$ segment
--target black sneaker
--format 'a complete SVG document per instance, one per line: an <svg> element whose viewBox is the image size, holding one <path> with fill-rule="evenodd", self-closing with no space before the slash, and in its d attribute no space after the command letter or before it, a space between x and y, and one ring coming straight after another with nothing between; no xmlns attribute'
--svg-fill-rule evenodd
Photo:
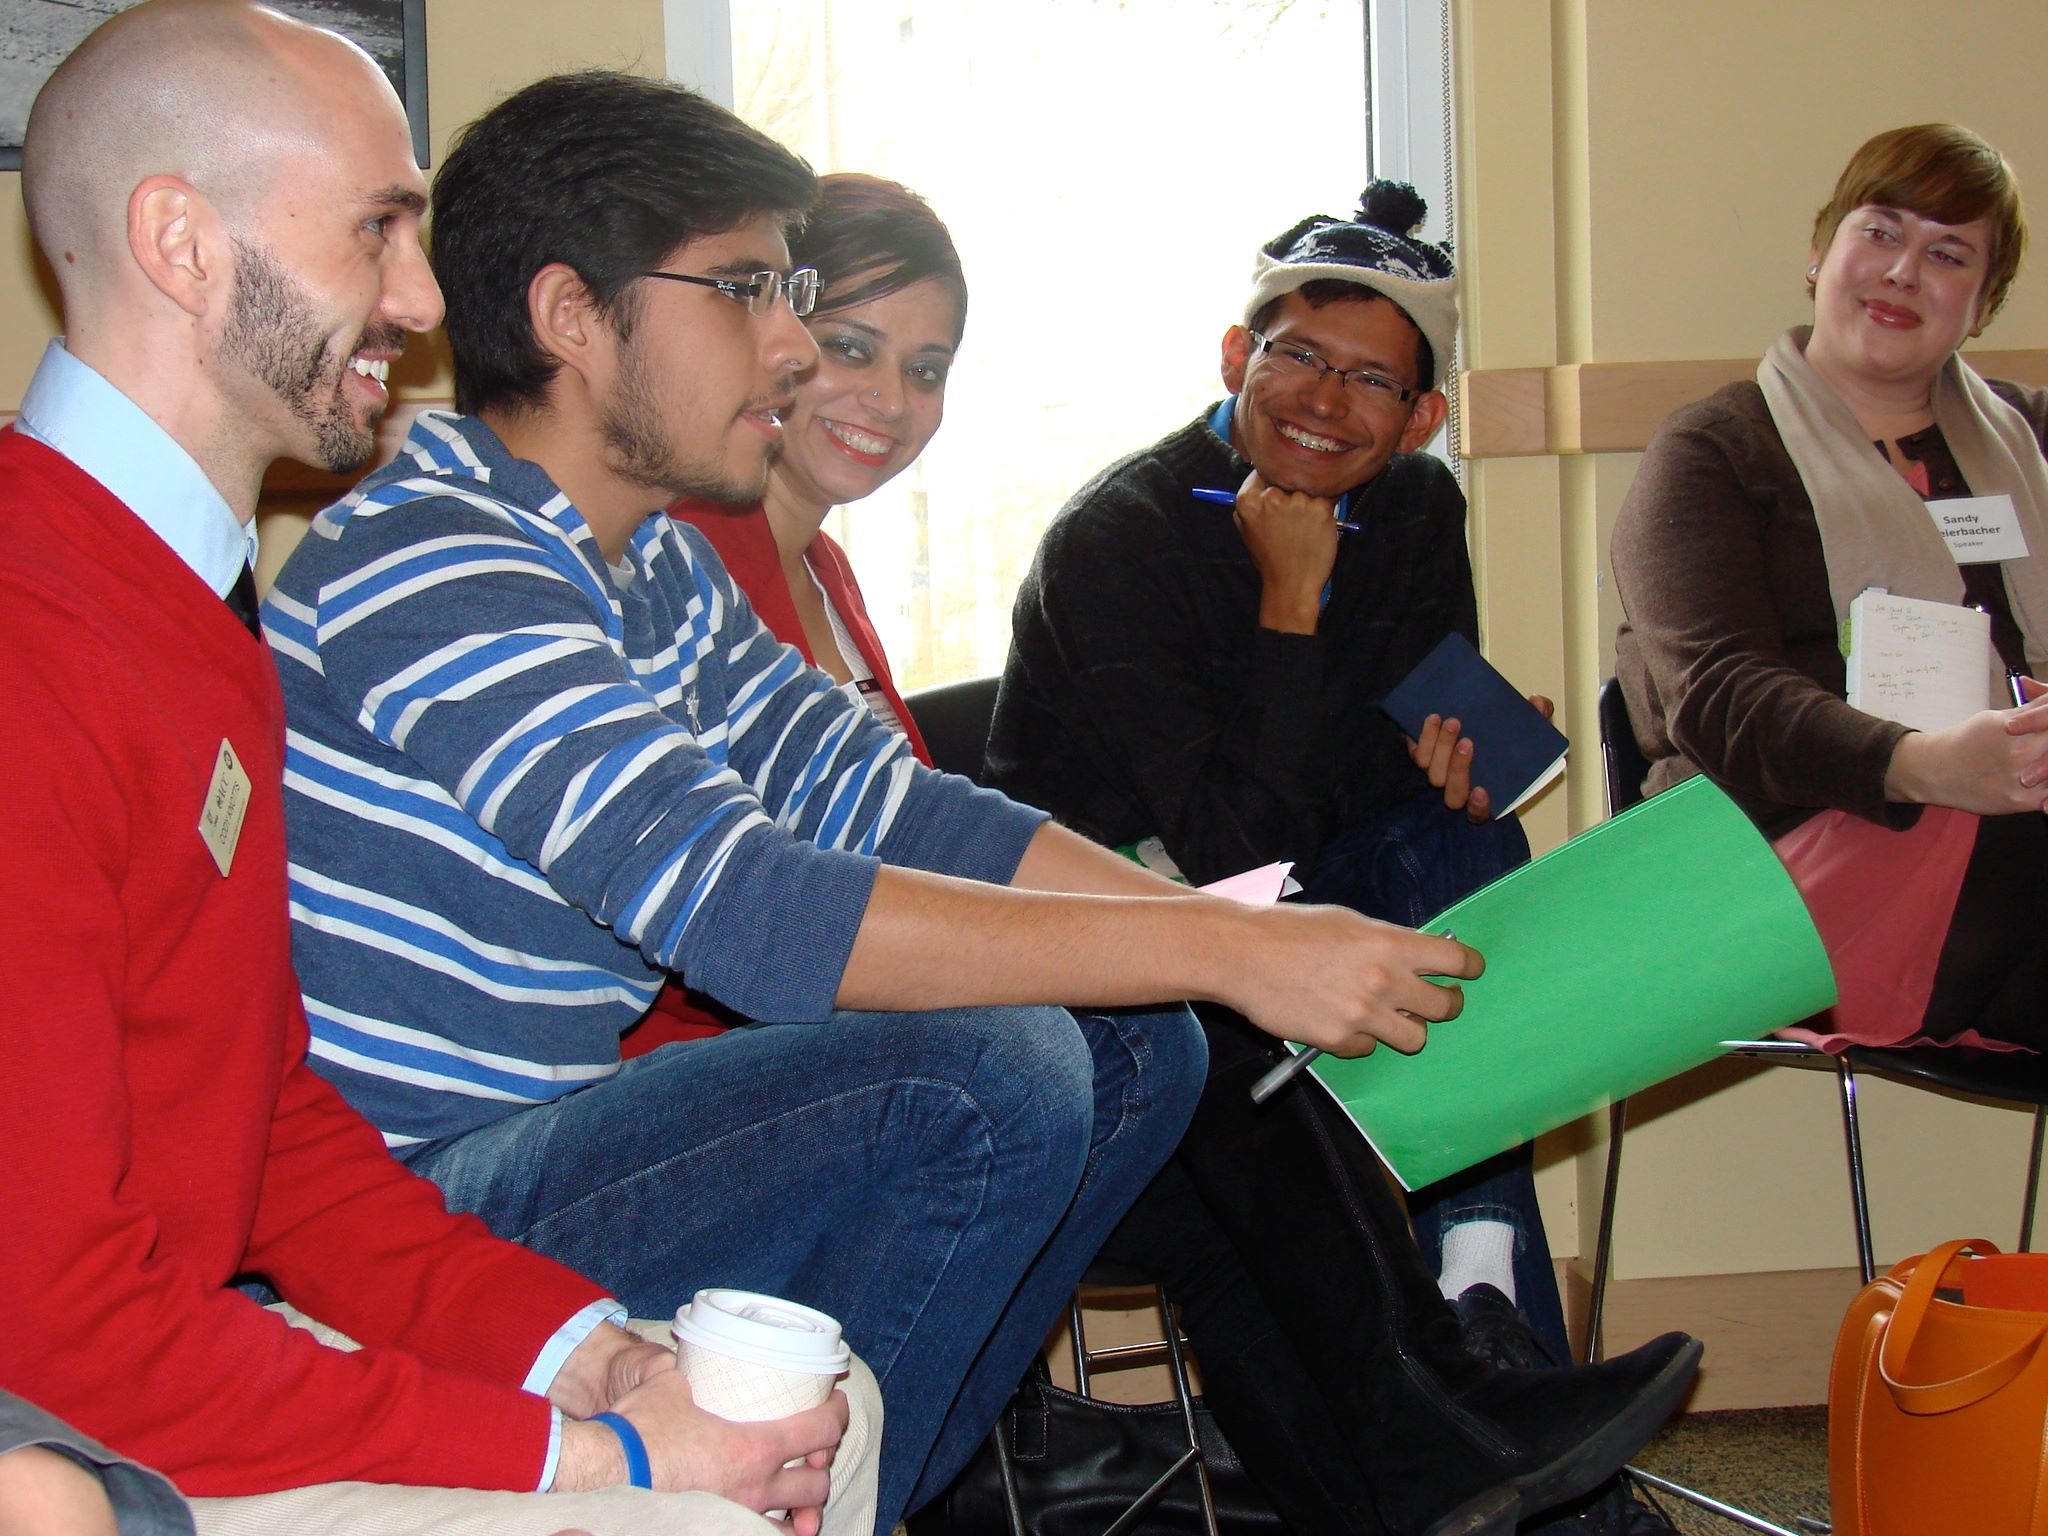
<svg viewBox="0 0 2048 1536"><path fill-rule="evenodd" d="M1599 1364L1532 1369L1478 1367L1479 1374L1448 1396L1435 1417L1440 1427L1431 1443L1408 1450L1414 1475L1382 1494L1380 1516L1390 1531L1435 1536L1504 1530L1604 1489L1681 1404L1696 1374L1702 1346L1683 1334L1670 1334ZM1457 1481L1487 1490L1460 1503L1442 1523L1417 1508Z"/></svg>
<svg viewBox="0 0 2048 1536"><path fill-rule="evenodd" d="M1646 1490L1633 1486L1626 1472L1586 1498L1519 1527L1518 1536L1679 1536L1678 1529Z"/></svg>
<svg viewBox="0 0 2048 1536"><path fill-rule="evenodd" d="M1678 1536L1678 1528L1645 1491L1625 1492L1621 1524L1616 1529L1624 1536Z"/></svg>
<svg viewBox="0 0 2048 1536"><path fill-rule="evenodd" d="M1462 1346L1476 1359L1504 1369L1539 1369L1562 1364L1537 1336L1525 1315L1496 1287L1483 1283L1470 1287L1451 1303L1460 1323ZM1615 1477L1594 1492L1518 1527L1521 1536L1676 1536L1676 1529L1655 1505L1631 1490L1625 1474Z"/></svg>
<svg viewBox="0 0 2048 1536"><path fill-rule="evenodd" d="M1468 1354L1490 1365L1512 1369L1539 1369L1562 1364L1538 1338L1525 1315L1496 1287L1482 1282L1468 1288L1450 1303L1460 1323L1461 1343Z"/></svg>

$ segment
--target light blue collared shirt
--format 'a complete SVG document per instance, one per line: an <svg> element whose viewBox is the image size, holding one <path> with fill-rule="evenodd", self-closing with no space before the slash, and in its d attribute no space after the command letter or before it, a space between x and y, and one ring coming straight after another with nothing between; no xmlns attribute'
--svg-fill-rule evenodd
<svg viewBox="0 0 2048 1536"><path fill-rule="evenodd" d="M16 429L64 455L121 501L218 595L226 597L244 565L253 566L258 546L254 522L244 526L194 459L144 411L93 368L72 356L59 337L50 341L23 398Z"/></svg>
<svg viewBox="0 0 2048 1536"><path fill-rule="evenodd" d="M49 343L24 396L16 422L17 430L60 453L106 488L172 549L218 596L226 597L244 565L254 565L258 543L255 524L243 525L193 458L135 403L90 366L71 355L58 337ZM568 1357L600 1324L625 1322L627 1312L615 1301L603 1298L579 1310L547 1341L522 1386L530 1393L543 1396ZM547 1490L556 1476L564 1417L556 1408L537 1488Z"/></svg>
<svg viewBox="0 0 2048 1536"><path fill-rule="evenodd" d="M524 1390L531 1394L544 1396L572 1352L598 1327L608 1323L624 1328L628 1320L627 1310L614 1300L601 1299L587 1305L565 1323L543 1348L523 1384ZM562 1409L554 1408L551 1415L550 1436L536 1490L545 1492L551 1489L558 1468L564 1420Z"/></svg>

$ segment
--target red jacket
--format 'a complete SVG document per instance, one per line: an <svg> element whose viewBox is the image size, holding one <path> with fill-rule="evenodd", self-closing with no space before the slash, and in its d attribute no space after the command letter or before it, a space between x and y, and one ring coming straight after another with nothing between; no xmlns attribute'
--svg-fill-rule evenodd
<svg viewBox="0 0 2048 1536"><path fill-rule="evenodd" d="M745 593L765 627L816 665L788 590L770 523L759 504L744 508L686 497L669 507L670 514L699 530L719 555L737 586ZM821 530L807 552L808 563L897 717L916 756L929 765L929 753L899 693L851 566L839 545ZM622 1038L622 1054L628 1059L645 1054L662 1044L716 1034L737 1019L712 1000L689 993L683 985L672 981L661 991L650 1014Z"/></svg>
<svg viewBox="0 0 2048 1536"><path fill-rule="evenodd" d="M276 676L266 650L158 536L70 461L9 429L0 433L0 692L13 716L0 734L0 781L9 786L0 878L0 1122L7 1136L0 1208L0 1382L200 1495L238 1494L340 1479L531 1489L544 1463L551 1410L517 1388L550 1335L602 1291L565 1269L445 1212L437 1189L401 1168L371 1128L304 1061L308 1033L290 960L283 818L283 714ZM197 831L224 740L240 759L251 789L226 877ZM369 1346L354 1355L325 1348L227 1285L241 1272L266 1274L287 1299Z"/></svg>

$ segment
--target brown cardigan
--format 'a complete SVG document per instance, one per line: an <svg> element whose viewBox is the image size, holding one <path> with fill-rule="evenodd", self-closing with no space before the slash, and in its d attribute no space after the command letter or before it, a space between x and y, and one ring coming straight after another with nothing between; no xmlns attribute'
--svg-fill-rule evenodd
<svg viewBox="0 0 2048 1536"><path fill-rule="evenodd" d="M1882 783L1894 746L1907 728L1851 709L1845 702L1845 666L1813 507L1755 383L1742 381L1671 415L1652 440L1622 507L1612 540L1612 567L1627 617L1618 635L1616 665L1640 746L1653 765L1645 787L1652 793L1701 770L1728 791L1767 834L1775 836L1823 808L1838 808L1892 826L1909 825L1918 809L1886 802ZM1937 430L1913 438L1907 452L1926 459L1942 494L1966 495ZM1993 380L1993 387L2048 442L2048 392Z"/></svg>

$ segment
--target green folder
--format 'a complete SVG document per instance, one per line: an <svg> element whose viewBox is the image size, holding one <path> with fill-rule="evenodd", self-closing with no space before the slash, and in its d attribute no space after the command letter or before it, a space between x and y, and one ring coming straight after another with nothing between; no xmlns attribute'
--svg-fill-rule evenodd
<svg viewBox="0 0 2048 1536"><path fill-rule="evenodd" d="M1319 1056L1310 1067L1409 1190L1422 1187L1709 1059L1727 1039L1753 1038L1806 1018L1833 1003L1836 989L1827 955L1788 873L1746 816L1711 782L1696 776L1595 827L1477 892L1422 926L1425 932L1452 933L1485 955L1485 975L1464 985L1466 1005L1457 1019L1431 1027L1426 1048L1410 1057L1384 1047L1356 1060Z"/></svg>

